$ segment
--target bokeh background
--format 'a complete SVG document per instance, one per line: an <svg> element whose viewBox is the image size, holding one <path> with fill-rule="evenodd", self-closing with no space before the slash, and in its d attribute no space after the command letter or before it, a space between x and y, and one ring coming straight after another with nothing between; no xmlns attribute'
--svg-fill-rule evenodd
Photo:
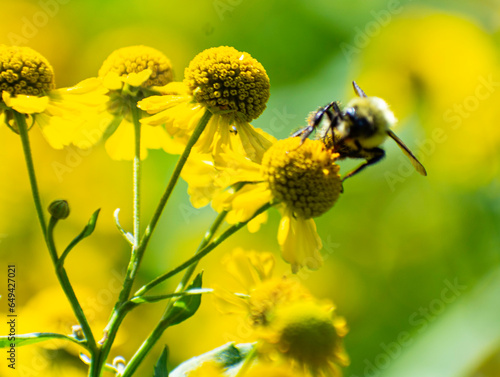
<svg viewBox="0 0 500 377"><path fill-rule="evenodd" d="M344 342L352 361L344 376L410 376L491 377L500 375L500 65L500 4L495 0L430 1L410 0L335 1L266 0L155 1L105 0L21 0L3 1L0 43L30 46L43 54L54 66L58 88L95 76L103 60L116 48L142 43L163 51L172 61L178 81L192 57L206 48L227 44L248 52L263 64L271 80L271 96L265 113L252 124L282 139L304 124L307 113L333 100L347 101L353 96L351 81L356 80L366 93L386 98L399 120L395 131L428 168L426 179L415 173L394 142L386 141L387 158L344 184L345 192L332 210L316 221L324 246L325 265L320 271L301 273L301 279L318 297L333 299L351 329ZM96 233L79 245L67 259L68 272L96 334L102 330L118 293L129 251L113 222L113 211L119 207L122 225L131 228L131 162L110 160L101 144L88 152L70 148L55 152L45 142L37 128L30 132L41 193L45 205L58 197L70 201L72 215L58 227L58 245L64 246L79 232L95 209L102 208ZM37 331L69 332L75 321L58 285L37 224L19 137L3 126L0 130L0 281L6 282L6 264L17 265L18 333ZM196 211L190 206L185 183L180 182L155 234L143 264L139 281L144 283L190 256L215 215L209 207ZM244 341L248 335L236 319L220 317L209 296L204 298L197 315L166 333L137 375L149 376L164 343L170 346L170 367L231 340ZM3 356L0 368L1 376L86 376L75 349L53 342L18 349L16 372L8 369ZM254 250L275 252L280 273L290 269L279 257L276 234L279 215L272 211L269 222L255 235L242 230L205 259L199 268L204 269L206 286L228 283L220 259L237 246L250 245ZM124 323L111 355L130 357L162 314L162 304L139 307ZM143 219L150 218L177 158L154 150L144 162ZM6 283L1 286L0 314L6 319ZM161 293L174 289L176 281L163 285ZM342 162L344 173L358 162ZM1 333L8 331L2 319Z"/></svg>

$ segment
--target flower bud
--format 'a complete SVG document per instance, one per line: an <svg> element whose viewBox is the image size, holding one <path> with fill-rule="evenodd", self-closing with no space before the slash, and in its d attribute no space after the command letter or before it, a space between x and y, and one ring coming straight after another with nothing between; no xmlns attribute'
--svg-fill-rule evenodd
<svg viewBox="0 0 500 377"><path fill-rule="evenodd" d="M68 202L65 200L55 200L49 205L48 210L52 217L53 217L58 220L62 220L67 218L70 214L70 210Z"/></svg>

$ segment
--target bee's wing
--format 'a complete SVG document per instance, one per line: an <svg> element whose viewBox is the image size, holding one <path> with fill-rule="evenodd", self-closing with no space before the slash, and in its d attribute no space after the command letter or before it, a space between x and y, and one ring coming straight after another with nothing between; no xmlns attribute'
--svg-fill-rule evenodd
<svg viewBox="0 0 500 377"><path fill-rule="evenodd" d="M387 130L388 135L396 142L403 152L410 160L413 166L421 175L426 176L427 174L425 169L423 166L417 159L413 154L397 135L390 130Z"/></svg>
<svg viewBox="0 0 500 377"><path fill-rule="evenodd" d="M367 96L363 90L359 87L355 81L352 82L355 93L358 97L367 97Z"/></svg>

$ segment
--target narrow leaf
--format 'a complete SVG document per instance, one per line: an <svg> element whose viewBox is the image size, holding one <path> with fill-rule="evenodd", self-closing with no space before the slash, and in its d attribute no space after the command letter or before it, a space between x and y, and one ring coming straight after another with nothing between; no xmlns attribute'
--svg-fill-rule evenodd
<svg viewBox="0 0 500 377"><path fill-rule="evenodd" d="M120 208L117 208L114 213L115 223L117 227L120 232L128 242L132 245L134 245L134 239L133 235L129 232L126 232L121 225L118 218L120 210Z"/></svg>
<svg viewBox="0 0 500 377"><path fill-rule="evenodd" d="M133 297L130 301L136 304L149 303L153 303L172 298L176 297L180 297L192 295L199 295L205 293L210 293L214 290L210 288L196 288L192 289L182 292L169 294L153 296L139 296Z"/></svg>
<svg viewBox="0 0 500 377"><path fill-rule="evenodd" d="M154 368L154 373L153 377L168 377L169 375L167 367L168 352L168 348L165 344L165 346Z"/></svg>
<svg viewBox="0 0 500 377"><path fill-rule="evenodd" d="M173 305L172 311L170 317L171 321L171 325L175 325L180 323L184 321L196 313L201 303L201 294L196 294L194 295L190 295L184 296L176 301ZM188 291L201 288L202 282L202 272L195 277L193 281L190 285L187 290Z"/></svg>
<svg viewBox="0 0 500 377"><path fill-rule="evenodd" d="M92 215L88 223L85 227L81 234L82 239L91 235L95 229L98 216L100 212L100 209L97 209Z"/></svg>
<svg viewBox="0 0 500 377"><path fill-rule="evenodd" d="M16 347L28 345L37 343L53 339L64 339L79 343L74 337L61 334L53 333L32 333L28 334L25 334L13 336L0 336L0 348L12 347L14 343Z"/></svg>
<svg viewBox="0 0 500 377"><path fill-rule="evenodd" d="M71 250L81 241L85 238L91 235L95 229L100 209L97 209L91 216L88 223L79 235L73 239L64 251L60 258L59 263L62 265L65 259Z"/></svg>

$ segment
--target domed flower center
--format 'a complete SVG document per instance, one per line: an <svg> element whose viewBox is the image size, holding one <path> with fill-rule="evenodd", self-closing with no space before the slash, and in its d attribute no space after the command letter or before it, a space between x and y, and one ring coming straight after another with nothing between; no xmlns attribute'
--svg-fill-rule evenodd
<svg viewBox="0 0 500 377"><path fill-rule="evenodd" d="M261 64L247 53L238 51L231 47L222 46L205 50L196 56L185 71L185 83L192 92L196 101L205 105L215 114L235 113L243 120L248 122L258 117L264 110L270 94L270 82L265 70Z"/></svg>
<svg viewBox="0 0 500 377"><path fill-rule="evenodd" d="M336 351L341 343L341 337L337 332L332 316L331 312L317 303L313 302L297 302L279 310L276 314L275 322L276 330L279 334L278 341L278 347L283 354L303 365L306 365L313 369L319 369L327 363L334 356Z"/></svg>
<svg viewBox="0 0 500 377"><path fill-rule="evenodd" d="M114 72L121 76L125 76L132 73L139 73L149 68L152 72L148 80L142 84L143 87L160 86L164 86L173 80L173 74L171 62L163 53L153 48L140 45L126 47L115 50L104 62L99 71L99 77L105 77L109 72Z"/></svg>
<svg viewBox="0 0 500 377"><path fill-rule="evenodd" d="M4 46L0 46L0 91L6 91L14 96L19 94L23 95L42 96L55 88L54 74L52 66L42 55L28 47Z"/></svg>
<svg viewBox="0 0 500 377"><path fill-rule="evenodd" d="M335 162L338 155L325 147L321 141L306 139L302 145L299 137L281 140L274 144L264 155L262 162L263 169L275 198L282 202L292 210L295 215L306 219L319 216L331 208L339 197L342 187L339 171L339 167Z"/></svg>

